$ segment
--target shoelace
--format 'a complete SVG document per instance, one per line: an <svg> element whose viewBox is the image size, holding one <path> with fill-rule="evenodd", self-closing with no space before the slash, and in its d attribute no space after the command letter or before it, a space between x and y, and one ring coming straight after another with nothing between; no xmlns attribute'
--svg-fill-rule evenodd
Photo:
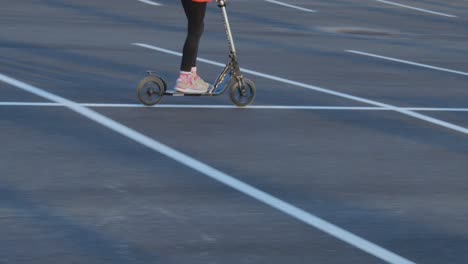
<svg viewBox="0 0 468 264"><path fill-rule="evenodd" d="M193 78L188 77L185 77L181 78L181 81L186 84L192 86L194 85L194 78L192 77Z"/></svg>
<svg viewBox="0 0 468 264"><path fill-rule="evenodd" d="M195 82L206 83L203 79L196 74L194 74L193 77L193 79Z"/></svg>
<svg viewBox="0 0 468 264"><path fill-rule="evenodd" d="M201 79L197 74L193 74L195 75L191 75L193 76L193 80L196 81L201 80Z"/></svg>

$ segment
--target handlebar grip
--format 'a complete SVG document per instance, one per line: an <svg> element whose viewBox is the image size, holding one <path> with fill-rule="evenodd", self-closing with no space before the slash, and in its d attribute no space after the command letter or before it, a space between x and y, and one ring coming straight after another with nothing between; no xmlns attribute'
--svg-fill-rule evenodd
<svg viewBox="0 0 468 264"><path fill-rule="evenodd" d="M227 2L227 0L216 0L217 3L219 7L223 7L226 6Z"/></svg>

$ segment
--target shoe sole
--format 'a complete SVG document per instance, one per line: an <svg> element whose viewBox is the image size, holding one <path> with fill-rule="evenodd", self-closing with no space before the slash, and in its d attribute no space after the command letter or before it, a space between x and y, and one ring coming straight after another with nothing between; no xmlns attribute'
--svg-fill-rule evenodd
<svg viewBox="0 0 468 264"><path fill-rule="evenodd" d="M193 94L203 94L208 92L206 91L202 91L194 90L178 87L176 87L175 90L182 93Z"/></svg>

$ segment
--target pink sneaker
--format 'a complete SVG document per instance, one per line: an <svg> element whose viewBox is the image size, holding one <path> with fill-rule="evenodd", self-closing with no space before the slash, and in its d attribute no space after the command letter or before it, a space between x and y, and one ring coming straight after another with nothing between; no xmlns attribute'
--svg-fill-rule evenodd
<svg viewBox="0 0 468 264"><path fill-rule="evenodd" d="M177 81L175 89L179 92L191 94L198 94L207 93L209 87L208 83L208 87L205 82L200 78L196 79L192 74L181 74Z"/></svg>
<svg viewBox="0 0 468 264"><path fill-rule="evenodd" d="M203 87L206 88L207 92L211 87L211 84L210 84L206 82L195 73L192 73L192 74L194 81Z"/></svg>

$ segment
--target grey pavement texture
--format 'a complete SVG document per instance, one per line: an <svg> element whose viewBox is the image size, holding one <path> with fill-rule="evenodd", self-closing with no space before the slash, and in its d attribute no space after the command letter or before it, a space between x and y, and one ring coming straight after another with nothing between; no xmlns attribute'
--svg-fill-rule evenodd
<svg viewBox="0 0 468 264"><path fill-rule="evenodd" d="M383 263L379 259L240 193L62 107L0 106L0 263L327 263ZM402 256L418 263L468 263L468 135L390 111L130 108L94 108L100 113ZM287 3L319 11L309 13L259 0L232 0L228 8L242 67L284 78L402 107L468 107L468 77L349 53L344 50L356 50L468 72L468 5L467 1L401 0L397 2L456 16L449 18L367 0L283 0ZM137 104L136 85L148 69L159 71L173 86L181 58L131 45L140 42L180 52L185 35L185 19L179 1L159 0L162 6L151 6L135 0L94 1L88 0L14 0L0 4L0 72L79 103L114 103ZM369 106L362 103L247 74L257 85L256 105ZM221 62L227 60L227 47L219 9L212 3L208 9L205 32L200 49L200 57ZM0 81L0 102L48 102ZM228 96L212 98L164 98L162 104L229 105ZM431 111L424 114L468 128L468 112L447 112ZM221 69L200 62L198 66L205 79L213 80Z"/></svg>

